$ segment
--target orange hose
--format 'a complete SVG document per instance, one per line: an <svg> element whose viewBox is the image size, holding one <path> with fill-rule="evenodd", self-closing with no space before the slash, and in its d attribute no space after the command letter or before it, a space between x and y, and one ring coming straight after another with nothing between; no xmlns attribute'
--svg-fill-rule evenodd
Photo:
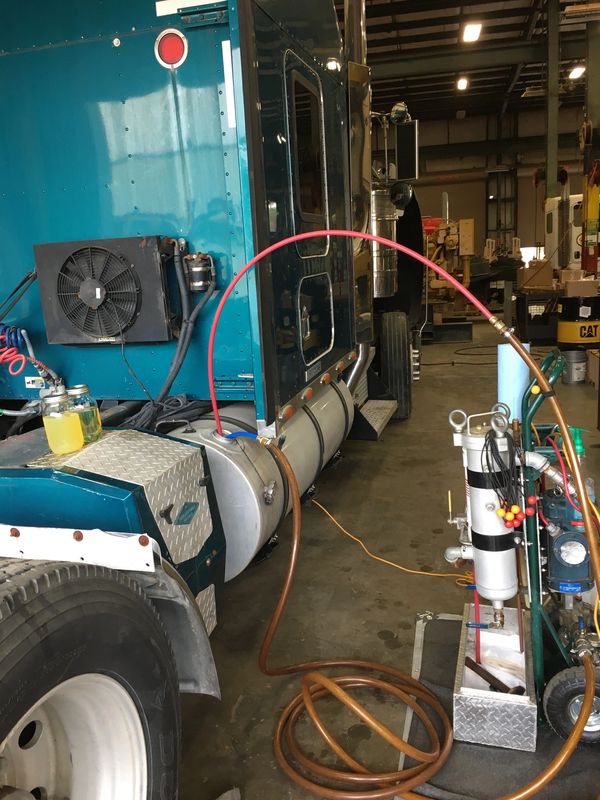
<svg viewBox="0 0 600 800"><path fill-rule="evenodd" d="M269 450L281 467L289 484L292 506L293 531L289 563L281 593L270 621L259 653L259 667L269 677L303 673L301 692L288 703L277 722L273 741L276 760L283 772L298 786L316 796L330 800L387 800L400 796L406 800L422 800L423 795L411 791L432 778L446 763L452 748L452 730L449 718L438 699L424 685L397 669L367 660L343 659L322 660L278 667L268 666L268 656L292 588L299 556L301 539L301 510L300 493L294 472L284 453L270 441L259 439ZM317 711L317 702L327 695L335 697L369 728L380 736L399 753L403 753L418 762L415 766L402 770L374 773L344 750L331 733ZM383 692L404 702L417 715L429 736L429 750L419 750L406 742L378 720L346 690L366 689ZM582 660L586 677L586 689L580 714L571 734L550 764L536 779L514 794L504 796L499 800L527 800L554 778L567 762L578 744L592 709L595 693L595 671L591 658L585 655ZM317 761L302 750L295 735L296 723L303 714L308 715L321 737L346 768L331 768ZM350 668L351 674L328 677L317 671L331 668ZM432 712L441 721L443 733L440 739L432 720Z"/></svg>

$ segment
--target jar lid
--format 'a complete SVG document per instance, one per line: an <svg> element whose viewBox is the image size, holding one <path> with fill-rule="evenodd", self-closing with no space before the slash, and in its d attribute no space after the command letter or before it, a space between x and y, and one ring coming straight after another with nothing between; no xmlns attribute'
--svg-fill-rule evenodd
<svg viewBox="0 0 600 800"><path fill-rule="evenodd" d="M66 397L64 393L56 393L47 395L43 398L43 402L54 405L64 401Z"/></svg>
<svg viewBox="0 0 600 800"><path fill-rule="evenodd" d="M84 384L80 384L74 386L67 389L67 394L72 397L76 397L84 395L89 393L89 389L88 385Z"/></svg>

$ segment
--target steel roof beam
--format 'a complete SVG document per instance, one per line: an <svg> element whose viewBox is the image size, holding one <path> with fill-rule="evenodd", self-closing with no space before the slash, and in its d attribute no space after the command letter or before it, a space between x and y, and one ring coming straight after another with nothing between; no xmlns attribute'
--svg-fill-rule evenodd
<svg viewBox="0 0 600 800"><path fill-rule="evenodd" d="M532 40L537 26L538 18L543 6L544 0L532 0L530 11L525 32L525 38L528 42ZM500 119L506 113L511 96L520 79L524 64L522 63L514 65L512 74L500 112Z"/></svg>
<svg viewBox="0 0 600 800"><path fill-rule="evenodd" d="M496 47L487 43L483 46L474 48L440 47L423 58L423 53L419 52L392 53L389 59L369 59L374 82L381 78L397 78L423 76L439 73L456 72L464 72L472 70L532 63L546 63L546 46L544 42L528 42L508 40ZM561 57L566 60L585 58L586 50L584 36L563 37Z"/></svg>
<svg viewBox="0 0 600 800"><path fill-rule="evenodd" d="M397 28L387 27L388 36L368 36L368 49L382 45L398 44L402 45L418 43L428 43L448 39L458 39L460 35L460 26L453 30L446 30L414 34L410 33L406 36L402 36L403 30L401 24ZM498 34L509 33L513 32L516 34L521 31L522 26L518 23L512 21L488 27L485 31L486 35L493 37Z"/></svg>
<svg viewBox="0 0 600 800"><path fill-rule="evenodd" d="M425 146L419 148L419 155L421 159L426 160L446 159L469 156L475 156L494 155L500 152L504 154L516 154L528 152L545 152L545 136L528 136L475 142ZM558 141L559 148L563 150L577 149L577 139L576 132L559 135Z"/></svg>
<svg viewBox="0 0 600 800"><path fill-rule="evenodd" d="M366 10L367 20L373 18L385 16L402 16L412 14L427 14L428 12L444 10L454 8L458 11L461 7L465 8L482 5L481 0L461 0L461 2L454 2L446 0L401 0L394 2L389 2L377 4L367 4ZM508 14L511 9L507 9Z"/></svg>
<svg viewBox="0 0 600 800"><path fill-rule="evenodd" d="M368 36L389 31L391 26L398 25L402 31L446 25L462 25L463 19L461 15L454 15L450 16L441 16L434 20L427 18L412 20L401 20L397 23L393 22L371 25L367 25L367 32ZM485 12L477 15L477 20L484 22L484 33L485 31L485 23L500 20L515 19L527 17L527 9L510 9L501 11Z"/></svg>

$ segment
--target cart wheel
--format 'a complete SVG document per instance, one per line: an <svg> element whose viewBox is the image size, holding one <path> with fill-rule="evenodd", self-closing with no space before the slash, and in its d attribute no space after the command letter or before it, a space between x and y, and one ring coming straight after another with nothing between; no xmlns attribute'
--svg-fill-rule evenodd
<svg viewBox="0 0 600 800"><path fill-rule="evenodd" d="M585 675L583 667L578 666L563 670L552 678L545 689L543 700L543 706L546 718L557 734L564 738L568 737L579 715L585 692ZM591 713L584 731L581 741L588 744L600 743L600 671L596 670L596 695Z"/></svg>
<svg viewBox="0 0 600 800"><path fill-rule="evenodd" d="M409 334L407 316L404 312L390 312L383 314L380 341L381 378L398 404L398 408L394 415L395 419L406 419L410 416L412 407L412 370Z"/></svg>
<svg viewBox="0 0 600 800"><path fill-rule="evenodd" d="M178 685L170 643L153 606L133 579L126 574L88 565L2 560L0 570L0 798L94 800L159 800L177 797L180 727Z"/></svg>

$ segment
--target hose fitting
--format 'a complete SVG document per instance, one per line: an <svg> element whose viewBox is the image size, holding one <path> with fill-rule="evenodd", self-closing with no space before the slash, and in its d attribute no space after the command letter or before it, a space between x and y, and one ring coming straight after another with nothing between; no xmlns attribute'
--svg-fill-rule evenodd
<svg viewBox="0 0 600 800"><path fill-rule="evenodd" d="M502 335L504 335L508 332L508 328L504 322L495 316L493 314L488 320L491 325Z"/></svg>

